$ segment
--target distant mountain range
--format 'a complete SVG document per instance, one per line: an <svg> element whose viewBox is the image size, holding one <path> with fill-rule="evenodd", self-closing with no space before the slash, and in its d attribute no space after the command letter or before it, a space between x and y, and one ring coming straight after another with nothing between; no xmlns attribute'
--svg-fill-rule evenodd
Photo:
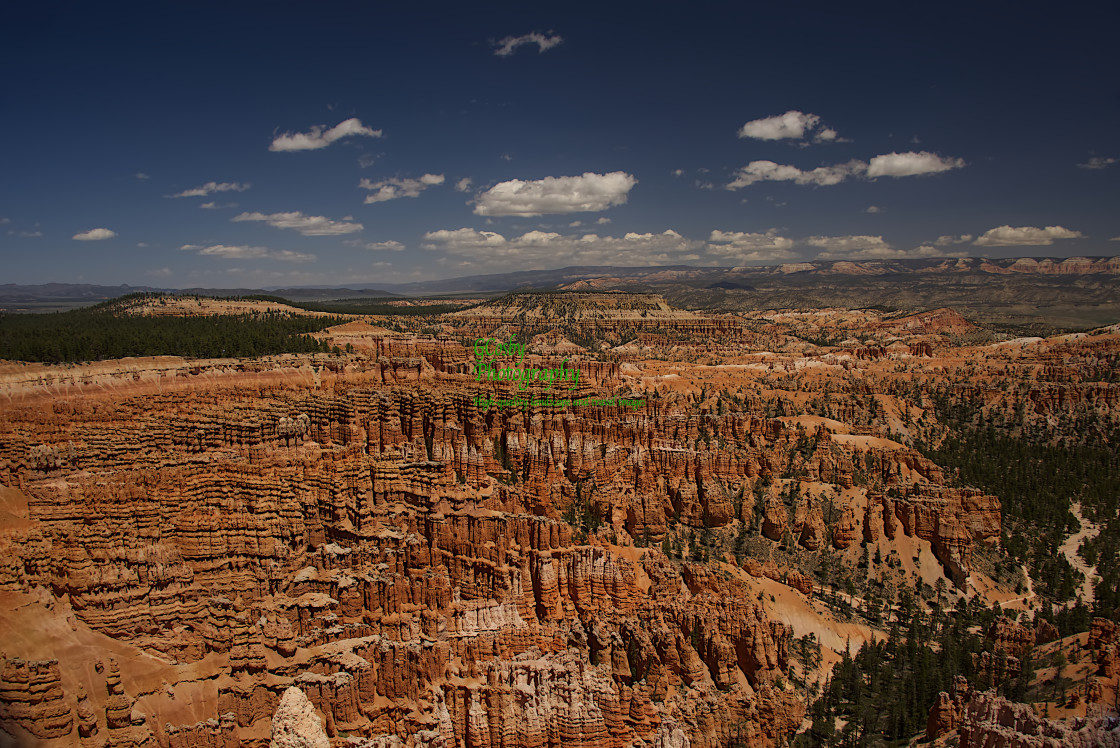
<svg viewBox="0 0 1120 748"><path fill-rule="evenodd" d="M937 258L916 260L816 261L753 267L654 266L642 267L582 266L470 276L442 280L363 287L302 287L263 289L163 289L145 286L107 286L83 284L0 285L0 310L37 311L85 306L129 293L161 291L224 297L269 294L300 302L343 299L456 294L491 295L521 290L590 291L618 290L661 293L674 305L685 308L733 309L885 305L900 309L951 306L959 310L972 310L977 318L1018 323L1041 316L1033 310L1062 308L1059 317L1048 312L1054 324L1077 326L1091 310L1092 321L1109 320L1120 312L1120 257L1030 258Z"/></svg>
<svg viewBox="0 0 1120 748"><path fill-rule="evenodd" d="M995 260L984 258L939 258L916 260L820 261L745 267L652 266L646 267L575 266L551 270L524 271L402 284L382 284L382 288L405 295L482 292L500 292L529 288L568 288L578 290L637 284L691 283L705 282L715 287L738 288L750 278L799 275L804 276L833 276L837 275L876 276L947 273L957 275L975 273L986 275L1120 275L1120 256L1112 257L1034 258L1007 258Z"/></svg>
<svg viewBox="0 0 1120 748"><path fill-rule="evenodd" d="M237 297L257 295L272 295L299 302L314 302L348 298L383 298L400 295L386 290L369 288L307 287L274 289L270 290L255 288L186 288L182 289L124 285L114 286L83 284L50 283L36 285L0 284L0 310L32 312L60 310L95 304L127 294L153 292L158 293L193 294L216 297Z"/></svg>

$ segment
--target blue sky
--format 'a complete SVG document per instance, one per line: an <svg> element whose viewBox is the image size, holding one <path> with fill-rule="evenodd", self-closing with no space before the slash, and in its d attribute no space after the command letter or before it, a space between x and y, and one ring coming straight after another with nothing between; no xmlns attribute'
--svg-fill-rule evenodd
<svg viewBox="0 0 1120 748"><path fill-rule="evenodd" d="M834 4L423 4L413 11L371 3L43 3L10 9L0 25L0 247L5 267L0 283L80 282L188 287L374 284L573 265L753 265L816 259L873 259L889 257L1115 255L1120 249L1120 46L1114 39L1120 12L1103 4L1002 4L999 11L952 4L853 6Z"/></svg>

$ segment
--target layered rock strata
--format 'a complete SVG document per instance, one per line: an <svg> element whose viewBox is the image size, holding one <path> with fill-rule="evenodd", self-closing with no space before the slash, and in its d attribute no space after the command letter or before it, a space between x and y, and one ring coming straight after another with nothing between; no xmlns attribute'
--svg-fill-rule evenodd
<svg viewBox="0 0 1120 748"><path fill-rule="evenodd" d="M79 624L157 657L206 697L205 714L117 671L81 678L75 708L46 686L36 729L61 731L58 740L170 745L263 745L278 709L294 688L308 701L328 738L414 746L623 745L779 745L800 723L803 699L787 686L790 627L769 619L748 586L717 565L670 561L655 545L681 529L759 528L761 535L817 553L902 536L928 541L958 585L967 577L972 546L999 536L999 500L968 489L947 487L941 469L912 450L800 427L769 413L761 395L748 394L727 410L685 393L650 393L639 407L481 408L467 348L440 338L406 341L386 333L370 345L377 357L297 384L279 377L270 387L174 389L158 394L66 398L6 408L0 425L0 482L28 495L28 517L1 531L0 589L26 593L42 589L67 603ZM618 363L583 360L578 394L631 394ZM797 570L750 559L745 570L812 595L813 582ZM0 699L6 705L31 703L5 684ZM487 384L484 393L517 394L516 386Z"/></svg>

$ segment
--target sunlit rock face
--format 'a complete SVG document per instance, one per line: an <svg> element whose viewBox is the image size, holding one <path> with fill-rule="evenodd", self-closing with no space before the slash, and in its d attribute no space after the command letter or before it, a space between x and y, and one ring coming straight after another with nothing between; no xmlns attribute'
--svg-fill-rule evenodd
<svg viewBox="0 0 1120 748"><path fill-rule="evenodd" d="M775 745L799 723L804 708L794 694L773 684L787 670L789 628L771 620L746 593L717 574L693 594L658 549L621 548L606 541L634 533L660 536L675 511L723 524L734 520L731 501L703 487L723 471L741 480L756 471L747 452L726 458L684 446L697 425L676 426L675 410L628 409L622 418L605 407L538 413L481 411L472 403L467 376L450 375L422 390L384 381L386 368L371 374L338 372L331 390L286 385L275 390L186 388L163 394L93 396L27 404L10 412L2 446L7 489L26 497L25 517L5 526L0 586L14 595L62 600L74 636L109 636L140 658L151 652L165 686L152 686L145 668L124 659L84 685L86 699L45 681L37 701L21 697L18 685L35 681L38 665L14 666L0 697L22 729L73 745L100 735L114 745L256 745L320 745L313 721L326 737L394 735L408 745L722 745L730 724L758 745ZM594 486L585 510L605 519L599 534L592 534L568 512L582 486Z"/></svg>

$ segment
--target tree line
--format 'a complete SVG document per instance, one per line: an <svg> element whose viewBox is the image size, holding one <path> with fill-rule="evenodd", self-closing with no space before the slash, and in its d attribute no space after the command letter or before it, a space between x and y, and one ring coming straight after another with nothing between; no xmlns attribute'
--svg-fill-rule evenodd
<svg viewBox="0 0 1120 748"><path fill-rule="evenodd" d="M307 317L278 312L192 317L132 315L125 311L129 297L123 297L91 307L47 314L0 314L0 359L50 363L74 363L137 356L173 355L191 358L227 357L248 357L286 353L331 352L326 342L317 340L308 334L345 322L343 317Z"/></svg>

